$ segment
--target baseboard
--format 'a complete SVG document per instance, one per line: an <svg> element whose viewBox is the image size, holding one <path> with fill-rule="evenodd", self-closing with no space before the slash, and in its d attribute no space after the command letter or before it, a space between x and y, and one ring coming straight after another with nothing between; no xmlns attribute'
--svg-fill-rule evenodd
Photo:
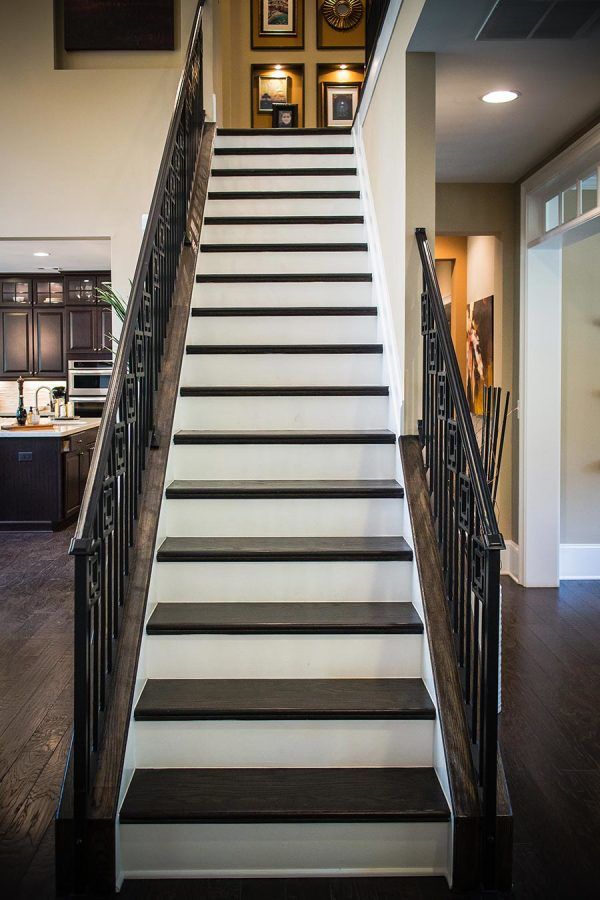
<svg viewBox="0 0 600 900"><path fill-rule="evenodd" d="M559 571L561 580L585 580L600 579L600 544L561 544L559 556Z"/></svg>
<svg viewBox="0 0 600 900"><path fill-rule="evenodd" d="M506 549L501 552L501 574L510 576L515 582L519 583L519 545L510 540L506 540Z"/></svg>

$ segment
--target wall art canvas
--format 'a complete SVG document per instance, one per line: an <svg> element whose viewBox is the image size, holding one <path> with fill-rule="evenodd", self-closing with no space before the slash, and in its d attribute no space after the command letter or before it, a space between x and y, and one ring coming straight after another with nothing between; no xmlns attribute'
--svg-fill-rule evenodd
<svg viewBox="0 0 600 900"><path fill-rule="evenodd" d="M327 83L325 87L326 93L326 125L330 127L347 127L352 125L357 107L359 97L360 85L356 84L350 85L340 85Z"/></svg>
<svg viewBox="0 0 600 900"><path fill-rule="evenodd" d="M66 51L149 51L174 50L175 25L174 0L100 0L64 0L64 45Z"/></svg>
<svg viewBox="0 0 600 900"><path fill-rule="evenodd" d="M471 412L477 415L483 415L483 387L493 385L493 375L494 299L493 295L476 301L471 305L467 305L467 347L466 390Z"/></svg>
<svg viewBox="0 0 600 900"><path fill-rule="evenodd" d="M296 0L261 0L261 34L268 35L296 35Z"/></svg>
<svg viewBox="0 0 600 900"><path fill-rule="evenodd" d="M289 80L287 76L273 76L259 75L258 94L258 112L272 112L274 103L287 103L288 99L288 92Z"/></svg>

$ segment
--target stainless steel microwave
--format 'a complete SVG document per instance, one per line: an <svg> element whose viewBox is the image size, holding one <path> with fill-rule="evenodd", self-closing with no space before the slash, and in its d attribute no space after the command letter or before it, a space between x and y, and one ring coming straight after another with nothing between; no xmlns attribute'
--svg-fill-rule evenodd
<svg viewBox="0 0 600 900"><path fill-rule="evenodd" d="M113 364L111 360L100 361L84 360L70 360L68 366L68 396L69 400L102 398L106 397L110 380L112 374Z"/></svg>

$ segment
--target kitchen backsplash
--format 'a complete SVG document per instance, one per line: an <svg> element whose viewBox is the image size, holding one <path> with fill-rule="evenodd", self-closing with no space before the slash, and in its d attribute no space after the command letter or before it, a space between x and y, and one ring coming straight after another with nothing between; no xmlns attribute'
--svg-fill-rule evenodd
<svg viewBox="0 0 600 900"><path fill-rule="evenodd" d="M14 416L18 405L18 391L17 378L12 381L0 380L0 416ZM66 387L66 382L62 380L47 379L42 381L26 380L24 383L24 402L27 409L31 406L35 406L35 394L38 387L45 385L51 388L59 386ZM47 391L42 391L39 398L42 410L48 403L48 395Z"/></svg>

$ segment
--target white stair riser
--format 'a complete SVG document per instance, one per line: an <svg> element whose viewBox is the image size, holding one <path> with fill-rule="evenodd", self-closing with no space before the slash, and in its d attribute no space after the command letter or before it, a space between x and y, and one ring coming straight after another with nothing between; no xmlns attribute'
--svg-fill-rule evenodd
<svg viewBox="0 0 600 900"><path fill-rule="evenodd" d="M203 224L201 239L202 244L233 244L316 243L365 242L365 226L358 223L342 224L330 224L310 223L308 224L257 224L219 225Z"/></svg>
<svg viewBox="0 0 600 900"><path fill-rule="evenodd" d="M334 129L324 134L308 134L302 130L296 133L288 132L279 135L263 134L258 133L238 135L221 134L215 137L215 147L221 148L242 147L276 147L280 148L293 147L353 147L353 139L351 134L337 133Z"/></svg>
<svg viewBox="0 0 600 900"><path fill-rule="evenodd" d="M429 720L269 721L256 721L140 721L135 723L136 766L145 768L210 767L359 767L382 766L433 766L433 721Z"/></svg>
<svg viewBox="0 0 600 900"><path fill-rule="evenodd" d="M359 178L355 175L328 174L324 175L245 175L241 176L229 175L220 177L211 175L209 186L209 191L213 192L282 191L359 191ZM270 168L267 160L263 168ZM213 168L219 167L213 159Z"/></svg>
<svg viewBox="0 0 600 900"><path fill-rule="evenodd" d="M231 825L197 824L137 825L120 825L121 865L124 876L130 878L281 876L399 875L445 875L448 869L449 823L260 823Z"/></svg>
<svg viewBox="0 0 600 900"><path fill-rule="evenodd" d="M301 252L240 252L198 253L197 274L285 274L289 273L300 274L336 273L370 273L369 253L360 251L338 252ZM309 291L311 283L304 284L305 291Z"/></svg>
<svg viewBox="0 0 600 900"><path fill-rule="evenodd" d="M233 499L166 499L162 511L168 537L269 536L391 536L402 534L404 504L400 498L334 499L330 498L312 499Z"/></svg>
<svg viewBox="0 0 600 900"><path fill-rule="evenodd" d="M176 410L176 428L181 429L230 430L322 429L374 429L388 427L388 396L278 397L241 397L179 397Z"/></svg>
<svg viewBox="0 0 600 900"><path fill-rule="evenodd" d="M306 198L292 197L275 198L271 197L256 197L213 199L209 193L205 209L205 216L267 216L332 215L362 215L361 201L359 197L310 197ZM287 191L300 190L288 184ZM318 190L329 190L326 186ZM251 188L244 188L245 193Z"/></svg>
<svg viewBox="0 0 600 900"><path fill-rule="evenodd" d="M186 386L261 386L327 385L382 385L382 354L306 354L185 354L181 374L181 385Z"/></svg>
<svg viewBox="0 0 600 900"><path fill-rule="evenodd" d="M192 306L246 307L257 306L367 306L372 305L372 282L339 282L289 282L285 283L267 282L198 283L193 287Z"/></svg>
<svg viewBox="0 0 600 900"><path fill-rule="evenodd" d="M156 565L156 600L163 602L211 602L260 601L269 602L336 601L341 602L364 601L372 602L401 601L412 595L412 562L389 560L385 561L203 562L161 562Z"/></svg>
<svg viewBox="0 0 600 900"><path fill-rule="evenodd" d="M343 479L394 478L396 470L396 448L394 444L354 444L350 445L334 444L308 444L218 445L173 445L169 455L168 479L229 479L233 480L256 479L315 479L338 478Z"/></svg>
<svg viewBox="0 0 600 900"><path fill-rule="evenodd" d="M146 675L151 678L351 678L419 677L421 673L422 635L403 634L363 635L326 634L322 635L210 635L152 635L147 637L145 645ZM241 591L238 596L248 599Z"/></svg>
<svg viewBox="0 0 600 900"><path fill-rule="evenodd" d="M356 167L356 159L354 154L259 154L227 155L217 155L213 157L212 165L214 169L249 169L280 168L284 169L299 168L329 168L333 170L341 168Z"/></svg>
<svg viewBox="0 0 600 900"><path fill-rule="evenodd" d="M367 343L378 342L377 316L262 316L219 317L190 317L186 339L188 343L207 344L258 344Z"/></svg>

